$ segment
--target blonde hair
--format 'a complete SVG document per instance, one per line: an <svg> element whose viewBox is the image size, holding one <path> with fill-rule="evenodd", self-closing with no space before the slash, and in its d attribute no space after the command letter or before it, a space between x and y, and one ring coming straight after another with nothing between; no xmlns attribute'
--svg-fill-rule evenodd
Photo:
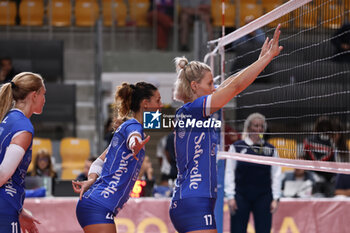
<svg viewBox="0 0 350 233"><path fill-rule="evenodd" d="M247 118L244 123L244 127L242 135L242 139L246 139L244 138L248 137L249 132L248 129L251 125L251 122L255 119L260 119L264 121L264 131L266 131L267 127L265 116L259 113L254 113L250 114Z"/></svg>
<svg viewBox="0 0 350 233"><path fill-rule="evenodd" d="M189 62L185 57L175 57L175 63L177 74L177 79L175 83L174 90L174 99L178 101L186 102L190 102L193 97L193 91L191 87L191 82L194 81L198 83L201 81L204 76L205 72L211 72L211 68L207 64L197 61L193 61Z"/></svg>
<svg viewBox="0 0 350 233"><path fill-rule="evenodd" d="M22 100L26 98L26 97L30 92L37 91L44 86L44 82L42 77L38 74L33 73L29 72L23 72L18 74L14 77L10 83L6 83L1 86L0 93L0 120L2 121L5 116L12 107L13 107L14 101Z"/></svg>

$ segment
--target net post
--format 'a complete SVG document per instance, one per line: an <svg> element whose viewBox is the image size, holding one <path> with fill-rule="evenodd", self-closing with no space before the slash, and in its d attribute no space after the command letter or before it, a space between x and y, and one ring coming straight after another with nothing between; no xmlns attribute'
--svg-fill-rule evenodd
<svg viewBox="0 0 350 233"><path fill-rule="evenodd" d="M217 174L218 178L217 183L218 181L217 188L217 199L215 207L215 212L217 228L217 233L223 233L223 224L224 190L224 186L225 164L225 160L217 160L217 168L218 172ZM220 140L220 150L224 152L225 144L225 129L224 112L223 108L219 111L221 123ZM220 59L220 65L221 83L223 83L225 79L225 52L224 47L219 47ZM225 4L224 0L222 0L222 37L226 36L225 35Z"/></svg>

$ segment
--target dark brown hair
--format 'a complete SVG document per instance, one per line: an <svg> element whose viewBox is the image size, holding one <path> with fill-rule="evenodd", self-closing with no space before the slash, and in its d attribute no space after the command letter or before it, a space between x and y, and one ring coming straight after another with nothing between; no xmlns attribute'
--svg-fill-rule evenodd
<svg viewBox="0 0 350 233"><path fill-rule="evenodd" d="M154 94L157 89L154 85L144 82L139 82L135 84L129 84L125 82L121 84L123 85L118 86L115 96L115 100L114 107L118 117L118 119L124 119L128 117L132 112L138 112L140 109L140 103L145 99L150 99Z"/></svg>

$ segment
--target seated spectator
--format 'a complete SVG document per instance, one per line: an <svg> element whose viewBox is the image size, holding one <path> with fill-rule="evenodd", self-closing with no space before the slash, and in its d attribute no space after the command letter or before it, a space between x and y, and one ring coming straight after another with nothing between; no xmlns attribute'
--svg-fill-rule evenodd
<svg viewBox="0 0 350 233"><path fill-rule="evenodd" d="M327 117L324 116L317 119L315 123L314 130L315 134L309 137L304 140L303 149L304 153L303 158L307 160L322 161L335 161L335 145L332 139L332 134L328 132L333 132L333 124L331 120ZM314 195L320 196L331 197L334 191L335 177L334 173L321 172L317 171L316 174L317 174L316 183L314 189Z"/></svg>
<svg viewBox="0 0 350 233"><path fill-rule="evenodd" d="M170 165L170 172L168 178L173 181L177 178L178 170L177 172L176 159L174 141L174 132L171 132L167 137L166 143L165 150L166 157Z"/></svg>
<svg viewBox="0 0 350 233"><path fill-rule="evenodd" d="M114 127L115 121L114 123L111 117L109 117L106 122L104 126L104 140L106 144L106 146L108 146L113 137L114 133L115 129L114 131Z"/></svg>
<svg viewBox="0 0 350 233"><path fill-rule="evenodd" d="M343 196L350 197L350 175L348 174L337 174L336 178L335 193L336 196Z"/></svg>
<svg viewBox="0 0 350 233"><path fill-rule="evenodd" d="M168 39L170 30L173 26L173 18L174 4L173 0L155 0L156 6L154 6L154 1L150 1L150 6L148 16L148 20L152 25L155 20L157 24L157 48L160 50L166 50L168 46Z"/></svg>
<svg viewBox="0 0 350 233"><path fill-rule="evenodd" d="M88 173L91 165L95 160L95 158L91 157L92 158L88 158L85 162L84 169L82 173L81 173L77 176L76 180L80 181L87 180L88 176Z"/></svg>
<svg viewBox="0 0 350 233"><path fill-rule="evenodd" d="M348 148L347 147L346 142L345 133L343 132L346 128L338 118L336 118L332 120L333 126L333 131L332 138L336 148L335 155L335 161L338 162L350 162L350 153Z"/></svg>
<svg viewBox="0 0 350 233"><path fill-rule="evenodd" d="M282 186L283 194L284 197L311 197L312 195L312 191L314 183L315 185L315 180L314 175L312 172L303 170L301 169L295 169L294 171L288 172L285 173L285 176L282 182Z"/></svg>
<svg viewBox="0 0 350 233"><path fill-rule="evenodd" d="M53 168L53 165L51 160L51 156L47 150L46 149L43 149L39 150L36 156L34 163L34 167L32 171L28 173L28 175L33 176L41 176L52 177L53 179L57 178L57 175Z"/></svg>
<svg viewBox="0 0 350 233"><path fill-rule="evenodd" d="M333 60L337 62L341 62L348 63L350 62L350 23L344 23L341 28L336 31L331 41L335 48L336 49L335 54L336 55Z"/></svg>
<svg viewBox="0 0 350 233"><path fill-rule="evenodd" d="M17 74L14 68L12 63L12 59L9 57L3 57L5 58L1 58L0 63L0 84L2 83L6 83L11 81L13 77Z"/></svg>
<svg viewBox="0 0 350 233"><path fill-rule="evenodd" d="M211 23L211 0L190 0L192 1L184 0L179 0L179 4L181 8L180 15L180 26L181 30L180 45L180 51L189 51L188 41L189 27L190 23L193 19L200 18L205 23L207 30L209 40L213 39L213 31Z"/></svg>
<svg viewBox="0 0 350 233"><path fill-rule="evenodd" d="M159 161L161 177L160 184L162 186L168 186L169 175L170 173L171 167L166 156L165 149L168 135L162 137L157 144L156 153L156 155Z"/></svg>
<svg viewBox="0 0 350 233"><path fill-rule="evenodd" d="M146 181L146 185L143 190L143 192L141 196L146 197L153 196L153 189L155 182L155 180L153 174L153 169L151 161L149 157L150 156L145 155L144 161L143 161L138 178L138 180L142 180Z"/></svg>
<svg viewBox="0 0 350 233"><path fill-rule="evenodd" d="M244 69L251 64L256 61L259 56L261 47L264 43L266 36L263 30L260 28L254 31L235 41L230 45L231 49L229 51L235 53L236 57L239 57L239 59L235 59L231 67L231 72L236 73ZM273 68L272 65L274 64L271 64L264 69L264 73L271 73ZM252 22L255 18L252 16L247 16L245 19L245 24ZM266 78L264 79L258 79L253 82L267 82Z"/></svg>
<svg viewBox="0 0 350 233"><path fill-rule="evenodd" d="M225 142L225 146L224 150L227 151L228 151L230 145L237 141L241 139L241 137L239 133L234 129L229 126L230 125L225 125L225 139L224 137Z"/></svg>

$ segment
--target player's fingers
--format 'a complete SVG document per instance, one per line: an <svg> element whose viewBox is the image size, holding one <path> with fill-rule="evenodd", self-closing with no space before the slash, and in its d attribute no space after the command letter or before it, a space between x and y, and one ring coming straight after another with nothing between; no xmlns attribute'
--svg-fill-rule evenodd
<svg viewBox="0 0 350 233"><path fill-rule="evenodd" d="M81 189L81 184L80 184L76 182L72 181L72 185L73 189L76 193L80 193Z"/></svg>
<svg viewBox="0 0 350 233"><path fill-rule="evenodd" d="M138 161L138 159L136 155L138 154L133 153L133 155L134 159Z"/></svg>
<svg viewBox="0 0 350 233"><path fill-rule="evenodd" d="M42 223L35 218L33 218L33 223L35 227L35 224L40 224Z"/></svg>
<svg viewBox="0 0 350 233"><path fill-rule="evenodd" d="M272 46L273 41L274 43L274 39L271 39L268 43L268 48L271 48Z"/></svg>
<svg viewBox="0 0 350 233"><path fill-rule="evenodd" d="M269 42L269 37L267 37L264 42L263 47L264 48L266 48Z"/></svg>
<svg viewBox="0 0 350 233"><path fill-rule="evenodd" d="M277 26L275 33L274 34L274 38L273 36L274 42L275 40L277 44L281 33L280 29L279 31L280 24L278 28Z"/></svg>
<svg viewBox="0 0 350 233"><path fill-rule="evenodd" d="M275 39L279 36L280 32L281 24L278 24L278 25L275 30L273 39Z"/></svg>
<svg viewBox="0 0 350 233"><path fill-rule="evenodd" d="M79 197L79 200L82 200L83 192L84 194L84 189L81 189Z"/></svg>
<svg viewBox="0 0 350 233"><path fill-rule="evenodd" d="M142 143L144 146L147 142L148 144L149 139L150 141L150 136L148 135L144 141Z"/></svg>
<svg viewBox="0 0 350 233"><path fill-rule="evenodd" d="M30 229L30 233L39 233L39 232L36 226L35 225Z"/></svg>

